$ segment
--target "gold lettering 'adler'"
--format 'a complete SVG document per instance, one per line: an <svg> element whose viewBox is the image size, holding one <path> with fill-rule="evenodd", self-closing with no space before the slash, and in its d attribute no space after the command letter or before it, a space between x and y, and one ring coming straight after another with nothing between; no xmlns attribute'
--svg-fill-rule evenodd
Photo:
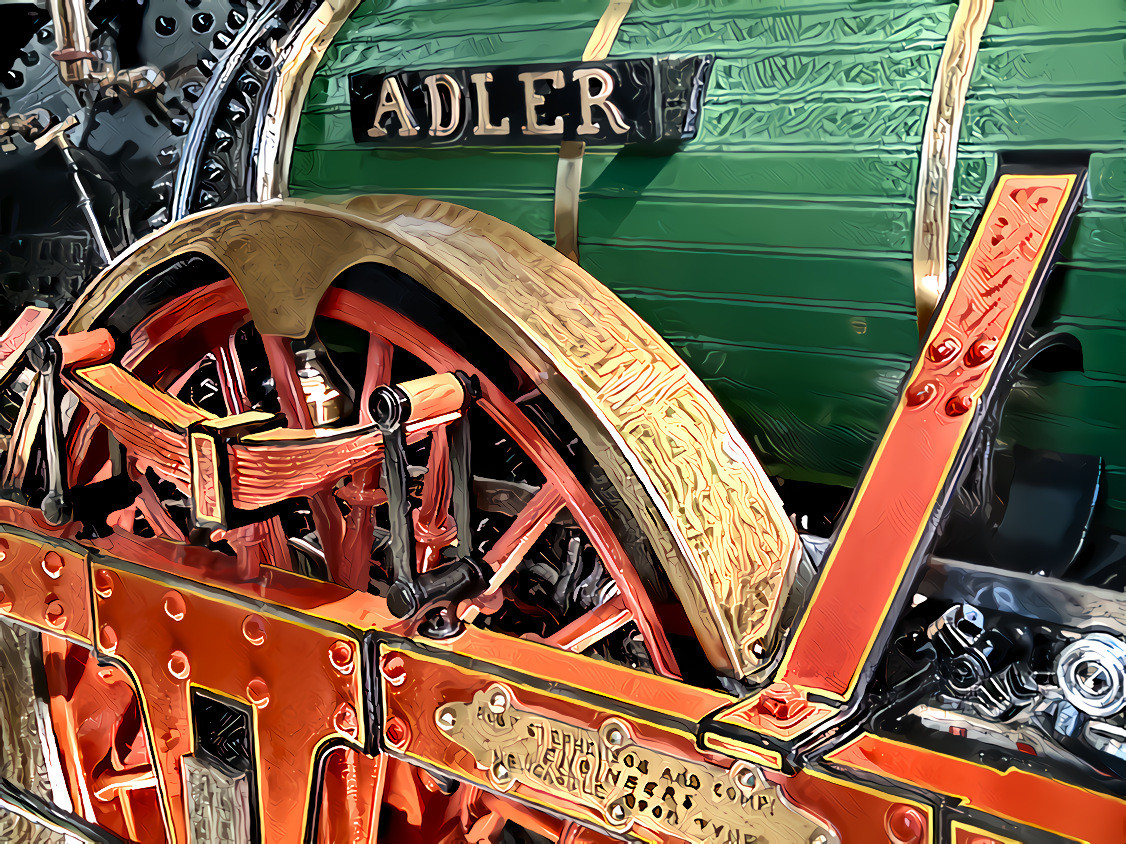
<svg viewBox="0 0 1126 844"><path fill-rule="evenodd" d="M368 131L368 135L374 138L385 137L388 133L381 127L381 121L386 114L393 114L397 116L400 124L399 137L411 137L418 134L418 123L405 98L400 84L397 78L393 76L386 76L383 81L380 92L377 110L373 120L373 126Z"/></svg>

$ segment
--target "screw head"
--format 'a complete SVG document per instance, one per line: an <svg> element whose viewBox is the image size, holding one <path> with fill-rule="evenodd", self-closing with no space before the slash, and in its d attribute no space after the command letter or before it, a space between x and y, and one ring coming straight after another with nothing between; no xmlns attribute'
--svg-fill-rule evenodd
<svg viewBox="0 0 1126 844"><path fill-rule="evenodd" d="M181 651L177 650L171 653L167 666L170 675L175 679L184 680L190 675L190 663L185 653Z"/></svg>
<svg viewBox="0 0 1126 844"><path fill-rule="evenodd" d="M890 840L899 844L917 844L923 840L927 827L926 818L918 808L905 804L897 804L890 807L885 816L884 828Z"/></svg>
<svg viewBox="0 0 1126 844"><path fill-rule="evenodd" d="M457 720L455 713L451 708L446 707L438 711L436 718L436 722L441 729L445 731L450 731L456 726Z"/></svg>
<svg viewBox="0 0 1126 844"><path fill-rule="evenodd" d="M988 362L995 354L998 343L997 337L982 337L975 341L967 351L964 359L967 366L973 367L980 366Z"/></svg>
<svg viewBox="0 0 1126 844"><path fill-rule="evenodd" d="M511 778L511 773L507 767L499 760L494 763L494 764L491 770L494 779L499 783L507 783Z"/></svg>
<svg viewBox="0 0 1126 844"><path fill-rule="evenodd" d="M607 809L609 819L614 823L619 824L625 821L627 817L627 811L625 806L621 800L615 800Z"/></svg>

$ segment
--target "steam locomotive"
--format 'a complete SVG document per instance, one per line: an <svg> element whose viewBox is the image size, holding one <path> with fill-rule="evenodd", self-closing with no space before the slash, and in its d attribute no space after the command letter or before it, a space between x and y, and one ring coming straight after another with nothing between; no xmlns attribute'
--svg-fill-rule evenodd
<svg viewBox="0 0 1126 844"><path fill-rule="evenodd" d="M1126 369L1115 280L1125 265L1122 11L1114 1L750 2L743 0L323 0L57 1L0 5L0 263L5 291L0 349L0 744L3 841L274 842L890 842L894 844L1126 841L1126 439L1118 410Z"/></svg>

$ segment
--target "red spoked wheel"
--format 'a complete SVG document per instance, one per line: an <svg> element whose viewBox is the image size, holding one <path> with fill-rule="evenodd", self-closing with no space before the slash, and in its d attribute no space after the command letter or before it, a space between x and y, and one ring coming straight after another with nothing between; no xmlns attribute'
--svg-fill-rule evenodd
<svg viewBox="0 0 1126 844"><path fill-rule="evenodd" d="M312 334L298 341L257 332L239 288L208 260L191 257L154 272L125 302L103 314L101 323L122 337L122 366L144 382L211 413L226 416L259 409L283 414L289 428L343 429L372 424L371 397L378 388L441 373L463 373L479 383L480 395L468 415L472 460L472 551L492 572L486 591L447 610L465 621L673 677L682 676L668 631L683 630L684 620L642 536L582 443L519 365L452 308L394 269L378 264L362 264L345 271L321 297ZM381 825L388 841L496 841L513 833L511 824L554 840L601 840L595 834L467 786L447 796L449 785L398 761L339 749L327 761L318 833L322 841L374 840ZM228 554L237 573L250 580L263 565L288 569L374 594L386 594L392 578L386 550L390 527L379 462L344 477L328 477L307 495L285 502L259 521L210 535L210 548ZM79 406L67 442L68 475L75 487L125 472L140 490L134 501L89 528L187 542L191 504L183 489L116 443L95 414ZM416 559L420 572L437 567L457 538L451 508L450 431L440 425L407 443ZM90 760L72 751L67 767L89 789L94 773ZM65 688L54 682L52 696L68 701L87 693L81 678ZM136 752L133 779L144 785L143 754ZM73 729L60 705L55 725L61 734ZM692 646L677 636L678 649Z"/></svg>

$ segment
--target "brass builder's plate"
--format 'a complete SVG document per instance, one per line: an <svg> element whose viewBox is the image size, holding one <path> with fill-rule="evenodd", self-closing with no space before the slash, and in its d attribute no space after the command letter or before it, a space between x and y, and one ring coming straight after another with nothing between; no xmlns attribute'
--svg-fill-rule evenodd
<svg viewBox="0 0 1126 844"><path fill-rule="evenodd" d="M446 703L435 712L436 724L454 742L471 753L493 787L505 793L519 784L549 796L581 803L600 813L608 828L649 841L646 830L706 844L834 844L839 840L832 831L791 807L757 768L741 762L728 769L692 762L636 743L625 723L609 718L596 730L571 725L516 707L510 689L496 684L476 693L471 702Z"/></svg>

